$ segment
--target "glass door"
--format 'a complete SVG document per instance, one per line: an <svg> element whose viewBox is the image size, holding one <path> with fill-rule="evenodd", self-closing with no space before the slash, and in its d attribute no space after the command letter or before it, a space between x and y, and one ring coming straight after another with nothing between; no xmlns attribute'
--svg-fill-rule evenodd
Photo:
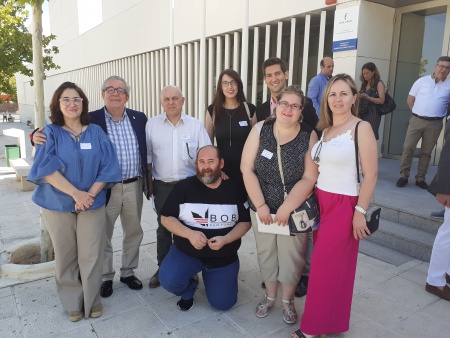
<svg viewBox="0 0 450 338"><path fill-rule="evenodd" d="M394 32L394 49L398 46L393 52L391 63L390 82L393 86L393 90L389 90L397 104L397 109L392 113L386 116L385 129L383 140L383 155L390 158L401 158L403 144L411 113L406 101L409 91L416 80L420 77L432 74L437 60L441 55L448 55L449 36L446 30L446 23L449 19L447 13L447 6L439 6L431 8L421 8L414 11L414 6L409 6L408 11L397 9L397 20L401 20L395 24L397 32ZM442 134L433 153L431 164L437 164L442 146ZM415 157L420 154L421 141L416 148Z"/></svg>

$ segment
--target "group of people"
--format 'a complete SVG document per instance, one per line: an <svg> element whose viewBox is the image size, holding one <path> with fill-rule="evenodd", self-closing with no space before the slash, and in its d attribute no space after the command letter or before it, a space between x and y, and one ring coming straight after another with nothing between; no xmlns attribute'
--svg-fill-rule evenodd
<svg viewBox="0 0 450 338"><path fill-rule="evenodd" d="M180 297L176 305L183 311L191 310L201 271L208 301L216 309L227 310L237 302L239 262L238 253L242 237L252 226L256 241L258 262L267 292L256 307L256 316L263 318L269 314L277 298L278 284L281 283L283 321L294 324L298 319L293 296L308 293L300 329L293 333L293 338L348 331L359 241L370 235L365 217L377 181L377 131L381 119L374 117L372 104L383 104L385 89L375 65L371 63L363 65L360 90L349 74L332 75L334 64L331 58L321 60L321 71L310 83L307 98L298 86L286 86L288 71L285 62L278 58L270 58L262 64L264 79L270 91L270 99L257 108L246 101L241 78L235 70L225 69L218 78L215 97L206 112L205 127L196 119L183 113L184 97L179 87L170 85L162 89L160 99L164 112L148 120L145 114L125 107L130 95L130 88L124 79L114 75L104 81L101 92L106 106L88 114L88 98L76 84L66 81L55 91L50 106L52 124L35 132L36 156L28 180L37 184L32 200L42 208L41 219L49 231L55 250L57 292L71 322L103 314L102 298L113 294L112 238L115 222L120 214L123 233L123 244L120 281L136 291L143 288L142 282L135 276L143 233L140 223L144 196L148 199L153 195L158 219L157 240L157 270L148 283L150 288L161 286ZM312 193L317 195L321 217L319 229L311 233L288 236L259 232L257 224L251 224L249 206L255 211L259 222L286 226L291 212L302 204ZM361 173L356 171L355 142L358 142ZM358 175L363 176L362 185L358 184ZM333 275L333 283L329 283L329 275ZM362 122L359 113L368 119Z"/></svg>

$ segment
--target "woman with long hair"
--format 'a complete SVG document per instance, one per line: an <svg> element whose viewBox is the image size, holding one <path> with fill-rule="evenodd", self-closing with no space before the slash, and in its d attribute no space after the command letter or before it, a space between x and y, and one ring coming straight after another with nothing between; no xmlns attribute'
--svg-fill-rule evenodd
<svg viewBox="0 0 450 338"><path fill-rule="evenodd" d="M240 168L241 158L243 147L252 127L256 122L256 108L253 104L246 102L242 81L238 73L231 69L225 69L219 76L216 89L216 93L213 102L207 109L205 123L207 131L214 145L214 137L225 163L222 172L232 179L238 186L241 195L245 199L247 195L244 185Z"/></svg>
<svg viewBox="0 0 450 338"><path fill-rule="evenodd" d="M35 159L27 179L31 182L37 184L31 199L41 207L41 220L45 225L51 237L55 254L55 276L58 295L64 309L68 312L69 320L74 322L86 318L101 317L103 310L100 296L106 229L106 190L121 180L121 173L114 147L108 137L98 125L89 124L88 99L81 89L72 82L65 82L56 89L50 104L50 119L52 124L48 125L42 133L46 135L46 143L37 146Z"/></svg>
<svg viewBox="0 0 450 338"><path fill-rule="evenodd" d="M348 331L359 243L370 234L366 224L365 214L374 191L377 179L377 144L369 123L362 121L357 117L358 107L358 91L354 81L348 74L338 74L331 79L325 88L321 104L321 112L318 128L323 131L321 138L314 146L309 156L318 164L319 174L315 191L319 204L321 217L319 230L315 232L315 240L312 258L307 297L300 328L291 335L296 338L308 338L329 333L340 333ZM355 145L358 141L360 162L364 179L359 188L356 166ZM358 128L358 139L355 141L355 128ZM333 276L331 284L329 276Z"/></svg>
<svg viewBox="0 0 450 338"><path fill-rule="evenodd" d="M359 112L358 117L365 121L369 122L371 126L376 139L378 140L379 136L378 132L381 119L381 115L377 111L376 105L380 105L384 103L385 99L385 87L380 78L380 74L376 66L373 62L368 62L362 66L360 78L361 84L359 95L360 100L359 105Z"/></svg>

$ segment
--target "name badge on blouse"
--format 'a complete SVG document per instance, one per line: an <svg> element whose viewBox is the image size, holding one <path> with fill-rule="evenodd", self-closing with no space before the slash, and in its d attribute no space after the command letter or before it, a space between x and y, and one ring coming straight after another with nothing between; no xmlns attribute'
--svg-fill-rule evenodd
<svg viewBox="0 0 450 338"><path fill-rule="evenodd" d="M273 153L265 149L261 154L261 156L265 157L270 160L273 156Z"/></svg>
<svg viewBox="0 0 450 338"><path fill-rule="evenodd" d="M181 137L182 140L189 140L190 138L190 134L182 134Z"/></svg>
<svg viewBox="0 0 450 338"><path fill-rule="evenodd" d="M83 149L92 149L91 143L80 143L80 148Z"/></svg>
<svg viewBox="0 0 450 338"><path fill-rule="evenodd" d="M239 121L239 125L242 127L243 126L248 126L248 122L246 121Z"/></svg>

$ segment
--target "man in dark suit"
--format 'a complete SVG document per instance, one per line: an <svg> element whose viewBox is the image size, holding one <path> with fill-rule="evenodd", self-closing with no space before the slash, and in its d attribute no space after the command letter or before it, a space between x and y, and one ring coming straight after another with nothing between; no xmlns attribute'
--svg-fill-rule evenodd
<svg viewBox="0 0 450 338"><path fill-rule="evenodd" d="M445 207L444 221L439 229L434 242L425 289L429 292L445 300L450 301L450 289L447 285L450 281L450 216L450 123L446 124L444 145L442 150L437 172L429 187L428 191L435 195L438 202Z"/></svg>
<svg viewBox="0 0 450 338"><path fill-rule="evenodd" d="M142 289L142 282L133 274L138 265L140 245L143 237L143 231L140 223L143 203L143 193L149 198L151 189L148 175L146 138L145 129L147 118L144 113L125 108L129 98L130 88L123 78L116 76L112 76L104 81L102 88L102 94L105 104L103 108L89 113L92 123L99 125L109 136L115 147L122 173L122 182L114 186L107 194L106 219L106 244L103 268L103 280L100 292L101 297L109 297L113 292L112 286L114 277L112 239L115 222L120 214L123 233L122 262L120 281L126 284L131 289L137 290ZM34 134L32 141L38 145L45 142L45 135L41 134L42 128Z"/></svg>
<svg viewBox="0 0 450 338"><path fill-rule="evenodd" d="M286 62L276 57L272 57L264 61L262 69L265 82L269 89L271 95L269 100L257 107L256 113L258 122L264 120L273 114L275 108L277 103L277 97L286 86L286 84L289 74ZM309 271L313 246L312 233L308 238L308 243L306 251L306 261L301 278L295 293L296 297L306 296L309 277ZM305 96L305 104L302 113L303 121L311 127L315 129L320 138L320 132L316 128L318 117L310 99ZM264 281L261 286L265 288Z"/></svg>
<svg viewBox="0 0 450 338"><path fill-rule="evenodd" d="M286 62L276 57L272 57L263 62L262 70L265 82L271 94L270 99L258 106L256 112L258 122L264 120L273 114L274 109L276 106L278 94L286 87L286 83L289 76L289 73ZM310 99L305 96L305 105L303 111L302 110L303 121L311 127L315 129L318 121L318 117Z"/></svg>

